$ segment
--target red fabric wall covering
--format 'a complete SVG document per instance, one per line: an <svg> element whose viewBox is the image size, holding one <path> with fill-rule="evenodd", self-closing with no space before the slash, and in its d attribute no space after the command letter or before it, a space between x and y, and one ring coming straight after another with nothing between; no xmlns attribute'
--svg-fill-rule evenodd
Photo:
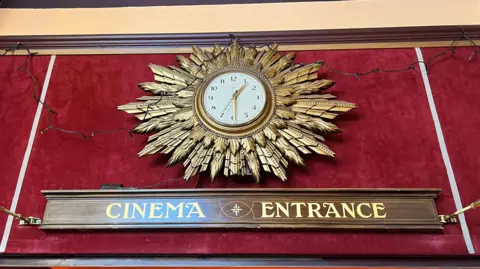
<svg viewBox="0 0 480 269"><path fill-rule="evenodd" d="M479 119L480 113L480 54L471 60L468 60L472 52L473 48L457 48L456 54L432 63L430 67L429 77L433 95L435 100L447 147L464 207L480 198L480 160L479 156L480 150L480 123ZM478 210L465 214L476 252L480 252L480 213ZM427 58L439 53L441 49L432 49L422 49L423 55Z"/></svg>
<svg viewBox="0 0 480 269"><path fill-rule="evenodd" d="M290 181L283 183L271 176L259 187L312 188L443 188L437 203L440 213L451 213L455 208L420 73L417 69L401 73L374 74L357 79L332 73L322 69L321 75L338 81L331 92L341 98L358 104L358 109L336 121L345 133L330 138L328 143L337 154L337 160L329 161L317 156L307 157L308 170L292 166L289 171ZM433 234L350 232L247 230L182 230L129 232L125 231L97 232L44 232L34 228L14 226L7 250L11 253L111 253L210 254L350 254L421 255L468 254L459 226L446 226L443 233ZM183 174L182 167L164 168L167 158L156 156L138 159L136 154L144 145L146 137L137 135L133 140L123 133L96 136L92 141L84 141L81 137L50 130L42 135L37 133L19 204L19 211L38 216L43 215L45 201L40 191L44 189L96 189L103 183L122 183L128 186L145 186L170 178L177 178ZM143 92L135 87L137 83L154 79L147 65L149 62L165 65L176 63L174 55L125 55L121 56L58 56L46 99L58 112L54 123L64 128L89 132L120 127L131 128L136 122L133 117L116 110L116 106L132 101ZM324 60L333 67L347 71L366 71L378 66L388 68L403 68L416 60L415 50L411 49L389 50L314 51L298 53L297 62L309 62ZM200 187L258 187L252 183L243 184L222 178L211 184L206 175L201 177ZM191 188L196 182L171 181L161 186L167 188ZM39 129L47 126L46 117L42 117Z"/></svg>
<svg viewBox="0 0 480 269"><path fill-rule="evenodd" d="M0 122L1 126L0 133L0 150L1 154L0 167L0 205L10 208L20 169L24 155L37 106L32 96L33 88L33 83L27 73L14 70L19 67L23 67L25 57L21 56L4 56L0 58ZM33 65L32 72L38 80L38 96L40 96L44 79L49 61L49 57L39 56L28 62ZM7 215L2 213L0 216L0 236L3 236Z"/></svg>

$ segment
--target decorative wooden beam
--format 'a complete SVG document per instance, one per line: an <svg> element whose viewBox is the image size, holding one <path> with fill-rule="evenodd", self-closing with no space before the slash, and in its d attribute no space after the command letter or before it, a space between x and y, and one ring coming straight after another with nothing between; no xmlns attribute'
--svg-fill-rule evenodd
<svg viewBox="0 0 480 269"><path fill-rule="evenodd" d="M392 27L386 28L340 29L316 30L272 31L217 33L189 33L167 34L132 34L92 35L16 36L0 36L0 48L14 47L17 42L21 42L30 48L35 50L58 49L82 49L135 48L139 49L152 48L185 48L195 44L199 46L211 46L215 44L224 45L231 41L231 34L240 39L247 45L254 44L277 43L281 45L306 45L313 44L317 45L334 44L385 43L451 41L465 39L460 26L453 26ZM480 35L480 26L474 25L461 27L473 40Z"/></svg>
<svg viewBox="0 0 480 269"><path fill-rule="evenodd" d="M311 228L334 229L378 229L440 231L443 225L437 212L434 200L439 193L439 189L298 189L294 190L272 189L218 189L186 190L116 190L42 191L48 201L41 229L113 229L126 228L130 229L163 228Z"/></svg>

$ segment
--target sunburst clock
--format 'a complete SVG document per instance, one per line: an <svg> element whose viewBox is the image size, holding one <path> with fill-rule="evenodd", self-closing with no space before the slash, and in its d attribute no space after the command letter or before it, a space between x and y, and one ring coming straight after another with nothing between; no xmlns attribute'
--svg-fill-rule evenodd
<svg viewBox="0 0 480 269"><path fill-rule="evenodd" d="M335 153L325 145L321 133L336 132L340 129L328 120L332 120L338 115L355 108L355 104L343 101L334 100L336 96L320 93L334 85L334 81L322 79L317 81L317 74L323 63L317 62L305 65L292 63L296 53L279 54L277 44L262 50L252 47L243 47L235 40L230 46L223 48L215 46L211 52L193 45L193 52L188 59L182 56L176 56L180 68L173 66L166 67L150 64L156 82L139 83L140 88L154 94L138 98L136 102L120 106L117 108L134 115L143 122L133 130L137 133L152 133L145 148L139 152L139 157L156 153L171 154L168 165L172 165L182 162L185 167L184 180L188 179L197 173L209 170L212 181L221 171L225 176L238 175L253 175L258 182L261 177L261 170L273 173L282 180L287 180L286 168L290 162L300 165L304 165L301 154L315 153L332 157Z"/></svg>

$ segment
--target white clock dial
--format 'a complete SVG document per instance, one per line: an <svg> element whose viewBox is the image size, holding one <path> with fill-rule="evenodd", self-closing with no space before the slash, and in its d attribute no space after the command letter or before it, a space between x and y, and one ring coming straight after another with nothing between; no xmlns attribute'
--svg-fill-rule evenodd
<svg viewBox="0 0 480 269"><path fill-rule="evenodd" d="M263 110L266 104L266 93L263 84L254 76L249 74L238 72L228 72L220 75L216 77L206 86L204 94L204 109L210 118L219 124L231 126L238 126L248 124L259 116Z"/></svg>

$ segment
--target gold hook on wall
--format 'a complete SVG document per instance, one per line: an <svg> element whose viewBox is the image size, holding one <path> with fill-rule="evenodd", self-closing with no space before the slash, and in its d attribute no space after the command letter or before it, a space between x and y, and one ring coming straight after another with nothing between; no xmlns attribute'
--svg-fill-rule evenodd
<svg viewBox="0 0 480 269"><path fill-rule="evenodd" d="M457 216L460 214L473 209L480 206L480 200L477 200L468 206L461 209L457 211L452 214L448 215L441 215L439 216L441 224L442 223L446 223L444 224L453 223L457 223L456 215Z"/></svg>
<svg viewBox="0 0 480 269"><path fill-rule="evenodd" d="M0 206L0 212L4 212L12 216L16 219L19 219L20 221L19 225L24 226L36 226L41 224L41 219L35 217L29 216L31 217L25 217L17 213L11 211L2 206Z"/></svg>

